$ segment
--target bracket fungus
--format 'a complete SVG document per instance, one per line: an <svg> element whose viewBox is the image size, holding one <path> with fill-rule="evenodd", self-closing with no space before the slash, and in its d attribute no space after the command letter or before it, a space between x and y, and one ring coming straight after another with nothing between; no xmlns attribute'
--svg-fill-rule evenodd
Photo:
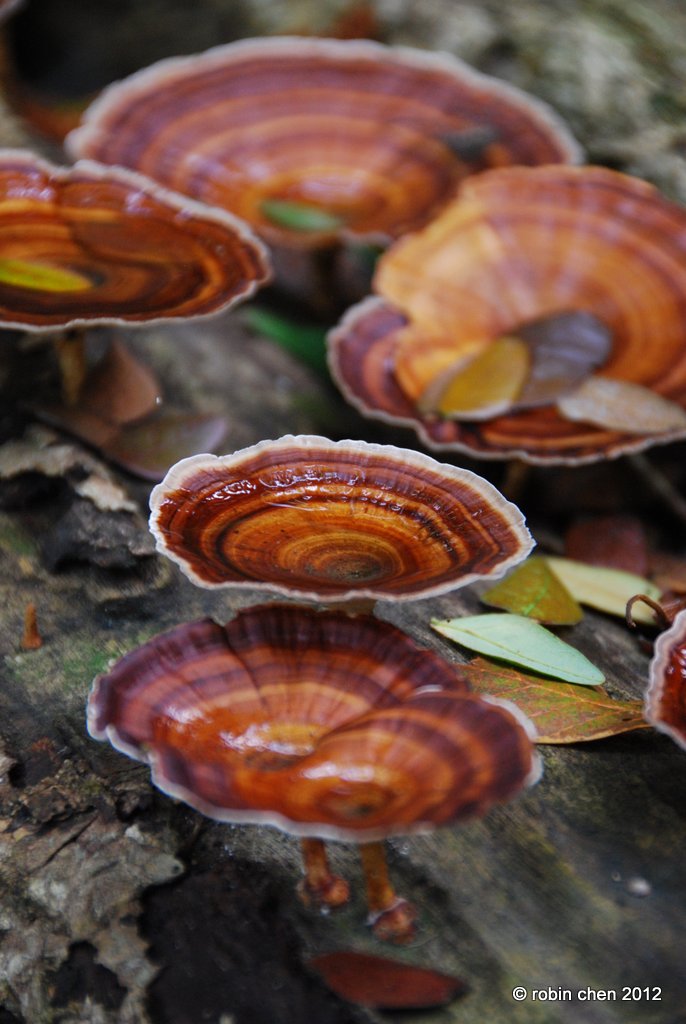
<svg viewBox="0 0 686 1024"><path fill-rule="evenodd" d="M140 174L83 160L70 168L61 168L22 150L0 150L0 326L35 332L46 332L98 324L141 324L208 315L227 308L250 295L269 275L266 251L247 226L225 211L211 208L167 190Z"/></svg>
<svg viewBox="0 0 686 1024"><path fill-rule="evenodd" d="M510 164L539 164L581 160L579 148L552 109L515 88L476 71L449 54L430 54L413 48L392 48L369 41L285 37L238 41L194 56L164 60L108 88L87 110L82 125L67 137L70 154L138 169L171 188L233 211L253 225L271 244L302 248L329 246L341 235L385 242L427 221L455 192L459 181L474 170Z"/></svg>
<svg viewBox="0 0 686 1024"><path fill-rule="evenodd" d="M367 416L414 427L424 443L437 450L459 450L481 458L514 458L541 464L594 462L686 436L686 212L643 181L600 167L508 168L488 171L463 183L460 195L428 227L395 243L380 259L375 276L376 295L353 307L329 337L330 368L346 398ZM476 411L467 402L474 399L480 359L485 392Z"/></svg>
<svg viewBox="0 0 686 1024"><path fill-rule="evenodd" d="M380 599L408 600L446 592L484 577L498 577L525 557L534 545L520 512L492 484L466 469L442 464L416 451L358 441L333 442L323 437L287 435L276 441L264 441L227 456L200 455L178 462L151 494L151 527L159 550L175 561L192 581L204 587L250 587L321 602Z"/></svg>
<svg viewBox="0 0 686 1024"><path fill-rule="evenodd" d="M109 415L106 407L92 409L83 393L88 374L84 334L88 328L102 325L139 326L204 317L218 313L249 297L269 277L270 267L266 249L245 224L226 211L211 208L168 190L136 173L83 160L70 168L57 167L25 150L0 150L0 326L48 336L53 342L61 376L63 405L52 409L35 402L36 414L95 445L115 461L122 421ZM127 400L137 383L127 380ZM195 450L191 443L182 446L183 455ZM132 362L129 358L126 368L131 379ZM102 362L101 375L112 370ZM205 417L211 428L217 417Z"/></svg>
<svg viewBox="0 0 686 1024"><path fill-rule="evenodd" d="M680 611L675 617L670 628L661 633L657 639L653 658L650 667L650 681L645 700L645 719L659 730L667 734L678 744L686 749L686 611Z"/></svg>
<svg viewBox="0 0 686 1024"><path fill-rule="evenodd" d="M347 898L347 884L329 872L322 840L342 840L360 844L370 906L370 923L378 937L405 942L414 932L414 911L391 886L380 841L387 836L425 831L483 813L494 803L505 801L538 778L539 766L527 721L512 706L471 694L455 668L430 651L421 649L396 628L374 618L276 603L245 609L224 627L208 619L180 625L126 655L94 682L88 709L89 732L97 739L108 739L119 750L151 765L153 781L163 791L220 821L270 824L303 838L306 876L300 892L307 901L335 907Z"/></svg>

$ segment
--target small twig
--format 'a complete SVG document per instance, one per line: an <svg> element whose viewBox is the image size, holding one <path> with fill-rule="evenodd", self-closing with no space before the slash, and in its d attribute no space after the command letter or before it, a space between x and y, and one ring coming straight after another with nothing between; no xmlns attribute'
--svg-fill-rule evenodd
<svg viewBox="0 0 686 1024"><path fill-rule="evenodd" d="M21 650L35 650L43 646L43 640L38 627L36 607L34 603L30 602L26 607L25 611L23 635L20 644Z"/></svg>
<svg viewBox="0 0 686 1024"><path fill-rule="evenodd" d="M672 624L672 620L666 610L661 604L645 594L638 594L631 597L626 605L625 618L628 626L632 629L636 629L637 625L632 613L634 604L640 601L650 607L655 614L657 620L656 624L661 631L667 629Z"/></svg>

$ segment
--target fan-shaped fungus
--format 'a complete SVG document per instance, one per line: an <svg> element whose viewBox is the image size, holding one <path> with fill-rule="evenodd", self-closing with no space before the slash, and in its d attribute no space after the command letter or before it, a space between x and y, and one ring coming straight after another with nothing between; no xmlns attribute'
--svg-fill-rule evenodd
<svg viewBox="0 0 686 1024"><path fill-rule="evenodd" d="M453 56L385 46L368 41L296 38L247 39L189 57L165 60L107 89L86 113L83 124L67 138L71 154L138 169L167 186L232 211L251 223L271 243L306 248L327 246L341 234L383 242L425 222L454 194L458 183L471 170L506 164L538 164L580 160L580 149L549 107L508 85L473 70ZM302 214L296 227L289 225L294 205Z"/></svg>
<svg viewBox="0 0 686 1024"><path fill-rule="evenodd" d="M671 627L660 634L655 645L655 651L650 668L650 681L645 700L645 718L658 729L667 734L682 747L686 748L686 611L680 611L675 617Z"/></svg>
<svg viewBox="0 0 686 1024"><path fill-rule="evenodd" d="M330 337L330 366L345 396L366 415L414 427L425 443L436 449L464 451L485 458L516 457L533 463L583 463L634 451L685 435L684 426L668 430L624 432L566 418L554 404L538 405L540 395L525 409L515 401L511 408L477 422L452 419L422 408L422 397L447 369L484 351L497 340L534 334L526 343L540 350L544 378L554 360L584 332L582 348L598 350L600 378L639 385L668 400L677 413L686 405L686 212L642 181L600 167L558 167L497 169L464 182L459 198L425 229L396 243L380 260L374 283L380 297L366 300L350 311ZM609 332L609 354L603 352L603 328ZM564 331L564 316L573 315Z"/></svg>
<svg viewBox="0 0 686 1024"><path fill-rule="evenodd" d="M151 764L154 783L164 791L218 820L270 824L305 838L305 896L335 906L347 894L343 883L328 871L321 839L360 842L368 886L371 922L378 936L404 942L413 932L414 912L391 888L379 841L387 836L423 831L485 812L495 802L505 801L538 776L538 763L527 727L513 708L470 694L454 668L434 653L421 649L394 627L368 616L316 611L292 605L271 604L245 610L224 627L208 620L181 625L130 653L94 683L88 710L89 731L96 739L108 738L117 749Z"/></svg>
<svg viewBox="0 0 686 1024"><path fill-rule="evenodd" d="M84 161L71 168L56 167L30 153L17 150L0 150L0 326L38 332L97 324L148 323L213 314L248 296L269 276L265 249L242 222L224 211L209 208L186 197L168 191L137 173Z"/></svg>
<svg viewBox="0 0 686 1024"><path fill-rule="evenodd" d="M137 173L83 161L70 168L56 167L30 153L17 150L0 150L0 326L52 335L60 368L64 408L38 411L50 420L99 447L114 460L121 422L104 408L92 409L79 402L87 372L84 333L87 327L105 324L136 326L213 315L250 296L270 275L266 249L247 226L225 211L212 209L183 196L168 191ZM183 453L198 449L184 444Z"/></svg>
<svg viewBox="0 0 686 1024"><path fill-rule="evenodd" d="M520 512L488 482L467 470L439 463L414 451L356 441L333 442L319 436L287 436L275 441L266 441L224 457L200 455L178 462L151 494L151 527L160 550L174 560L194 582L204 587L247 586L317 601L390 598L398 601L442 593L484 577L497 577L525 557L533 544Z"/></svg>

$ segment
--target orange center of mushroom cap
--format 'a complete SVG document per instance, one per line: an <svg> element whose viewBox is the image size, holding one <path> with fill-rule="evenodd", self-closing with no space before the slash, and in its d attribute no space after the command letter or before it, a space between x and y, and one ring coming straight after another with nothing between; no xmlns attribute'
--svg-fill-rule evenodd
<svg viewBox="0 0 686 1024"><path fill-rule="evenodd" d="M334 759L319 756L318 747L334 732L336 720L343 725L355 723L368 708L355 698L342 702L338 713L322 723L322 693L319 684L311 684L315 702L312 719L259 719L253 710L242 714L223 708L165 718L155 729L155 741L183 751L185 756L200 763L219 764L234 774L236 790L248 794L252 806L270 809L274 803L275 785L279 787L283 807L294 820L359 821L387 811L393 803L402 804L411 791L403 772L386 765L366 764L364 752L344 768ZM274 773L286 776L275 783ZM307 684L296 684L299 690ZM304 714L302 707L295 713Z"/></svg>
<svg viewBox="0 0 686 1024"><path fill-rule="evenodd" d="M209 760L217 760L228 763L235 761L260 770L280 769L311 753L321 735L330 727L317 722L259 719L254 710L242 716L223 707L177 718L170 717L157 725L156 738L185 751L191 758L204 756Z"/></svg>

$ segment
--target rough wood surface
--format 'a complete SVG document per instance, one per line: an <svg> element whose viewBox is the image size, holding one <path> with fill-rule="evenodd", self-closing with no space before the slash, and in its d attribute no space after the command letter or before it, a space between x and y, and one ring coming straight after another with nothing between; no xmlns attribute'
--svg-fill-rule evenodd
<svg viewBox="0 0 686 1024"><path fill-rule="evenodd" d="M47 1024L220 1024L349 1024L388 1018L355 1008L330 995L302 966L309 955L344 947L380 952L365 926L356 851L335 845L333 863L357 884L351 906L324 919L302 909L293 892L300 872L298 842L269 829L215 825L151 789L147 770L86 737L83 710L91 680L111 659L176 622L207 614L225 620L250 597L197 590L161 559L145 554L147 485L119 477L141 512L129 516L126 535L138 553L132 566L104 567L66 557L48 570L55 523L74 499L69 490L42 481L0 514L0 1023ZM391 843L391 867L399 890L421 907L421 933L412 947L391 952L403 960L454 972L468 982L469 993L441 1011L404 1013L407 1024L616 1024L684 1024L686 991L683 951L686 898L683 868L686 755L667 738L647 731L585 745L543 749L544 777L525 797L471 825ZM686 201L685 111L686 14L669 0L650 4L612 0L578 3L377 0L378 17L388 39L450 50L555 102L594 157L648 176ZM200 327L142 331L130 343L159 372L169 402L228 415L227 450L290 431L414 443L410 434L382 430L350 413L328 384L246 329L240 312ZM643 515L657 538L683 554L683 528L642 485L627 461L581 470L533 470L520 502L537 529L556 540L570 515L616 507ZM620 622L590 612L569 637L608 674L608 688L619 697L639 697L647 683L648 656ZM0 357L0 441L19 432L13 403L51 380L50 354L9 339ZM377 613L452 660L460 653L429 630L428 619L481 611L475 589L401 608L380 604ZM263 31L291 30L342 5L263 1L250 6ZM45 644L36 651L19 650L25 608L33 600ZM683 445L653 457L683 485ZM570 992L571 998L513 1001L513 987ZM661 1001L621 1001L623 986L661 989ZM589 989L617 992L616 1000L580 1002L576 992ZM230 3L206 2L223 32ZM5 118L2 138L16 145L21 129ZM93 528L106 543L111 523L103 513ZM499 466L482 467L495 482L503 480Z"/></svg>

